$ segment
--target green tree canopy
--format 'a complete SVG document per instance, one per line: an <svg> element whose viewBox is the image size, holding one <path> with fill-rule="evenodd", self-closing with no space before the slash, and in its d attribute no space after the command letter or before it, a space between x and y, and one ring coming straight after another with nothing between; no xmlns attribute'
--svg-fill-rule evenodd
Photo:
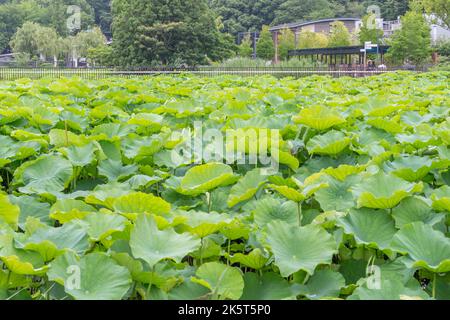
<svg viewBox="0 0 450 320"><path fill-rule="evenodd" d="M363 17L362 21L362 25L358 35L359 41L362 44L369 41L373 43L379 43L382 38L383 38L384 32L382 29L378 28L374 22L375 22L376 16L373 14L369 15L367 15Z"/></svg>
<svg viewBox="0 0 450 320"><path fill-rule="evenodd" d="M270 31L268 26L263 26L263 28L256 46L257 56L260 58L268 60L272 60L273 59L275 54L275 50L273 41L272 34Z"/></svg>
<svg viewBox="0 0 450 320"><path fill-rule="evenodd" d="M213 52L213 56L217 56L217 48L221 46L221 36L216 24L214 13L209 9L205 0L170 1L160 0L143 1L137 0L114 0L112 5L114 18L113 25L114 44L115 53L120 64L127 65L170 64L180 63L197 64L206 62L209 53Z"/></svg>
<svg viewBox="0 0 450 320"><path fill-rule="evenodd" d="M296 46L295 39L295 35L293 31L287 28L281 31L279 35L279 53L280 59L285 60L288 58L288 53L290 50L294 50Z"/></svg>
<svg viewBox="0 0 450 320"><path fill-rule="evenodd" d="M298 48L301 49L319 48L323 48L328 47L329 44L329 40L327 35L323 33L317 33L309 31L305 31L300 33L298 40Z"/></svg>
<svg viewBox="0 0 450 320"><path fill-rule="evenodd" d="M431 52L431 41L430 28L422 14L411 11L401 18L402 25L401 29L397 30L389 42L391 46L388 53L388 58L394 62L401 63L408 61L420 65L430 58Z"/></svg>
<svg viewBox="0 0 450 320"><path fill-rule="evenodd" d="M437 18L437 22L449 28L450 28L450 0L413 0L414 5L425 10L428 14L432 14Z"/></svg>
<svg viewBox="0 0 450 320"><path fill-rule="evenodd" d="M331 27L329 41L329 47L334 47L347 46L351 45L351 35L349 31L342 21L336 21L331 24Z"/></svg>
<svg viewBox="0 0 450 320"><path fill-rule="evenodd" d="M248 36L244 37L240 45L239 46L239 56L244 57L251 57L253 53L252 42L250 38L250 36L246 35Z"/></svg>

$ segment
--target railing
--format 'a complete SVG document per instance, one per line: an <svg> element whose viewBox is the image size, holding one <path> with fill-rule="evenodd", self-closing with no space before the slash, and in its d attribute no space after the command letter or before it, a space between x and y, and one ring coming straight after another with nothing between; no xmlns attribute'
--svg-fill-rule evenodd
<svg viewBox="0 0 450 320"><path fill-rule="evenodd" d="M79 77L85 79L103 79L113 77L131 78L138 77L150 77L158 75L168 75L191 74L207 77L211 77L223 75L254 76L268 75L278 77L293 77L297 78L314 75L322 75L336 77L350 76L351 77L363 77L405 70L419 72L426 71L423 69L411 68L369 69L361 67L345 67L341 66L327 67L295 68L265 67L236 68L226 67L217 67L208 66L204 67L184 67L136 68L124 70L119 69L99 68L72 69L66 68L8 68L0 67L0 80L15 80L23 78L37 79L48 78Z"/></svg>

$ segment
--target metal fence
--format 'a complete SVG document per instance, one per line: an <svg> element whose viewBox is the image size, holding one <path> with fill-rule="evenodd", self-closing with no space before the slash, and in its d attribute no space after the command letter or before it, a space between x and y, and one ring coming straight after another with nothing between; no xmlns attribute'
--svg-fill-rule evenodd
<svg viewBox="0 0 450 320"><path fill-rule="evenodd" d="M405 70L404 68L381 69L375 69L369 70L362 68L323 67L303 68L258 67L240 68L235 68L213 67L210 66L206 67L198 67L180 68L172 67L150 68L138 68L123 70L119 69L101 68L69 69L71 68L4 68L0 67L0 80L15 80L23 78L37 79L48 78L79 77L83 79L103 79L113 77L131 78L138 77L150 77L158 75L168 75L191 74L207 77L212 77L224 75L254 76L269 75L277 77L293 77L297 78L314 75L322 75L336 77L350 76L351 77L363 77ZM423 69L408 68L407 70L418 72L426 71Z"/></svg>

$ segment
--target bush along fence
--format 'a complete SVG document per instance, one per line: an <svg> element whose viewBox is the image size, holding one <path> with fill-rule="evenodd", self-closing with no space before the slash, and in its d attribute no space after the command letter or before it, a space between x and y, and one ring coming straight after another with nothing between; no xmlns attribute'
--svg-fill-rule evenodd
<svg viewBox="0 0 450 320"><path fill-rule="evenodd" d="M399 68L377 69L354 68L344 67L322 67L300 68L260 67L238 68L232 68L208 66L206 67L184 67L180 68L174 67L146 68L119 69L107 68L81 68L77 69L65 68L14 68L0 67L0 80L15 80L23 78L37 79L46 78L79 77L83 79L102 79L112 77L121 77L125 78L142 77L149 77L157 75L166 74L174 75L181 74L191 74L209 77L224 75L255 76L264 75L269 75L277 77L293 77L297 78L314 75L323 75L335 77L341 77L345 76L356 77L363 77L386 73L395 72L401 70L407 70L417 72L422 72L427 70L423 68Z"/></svg>

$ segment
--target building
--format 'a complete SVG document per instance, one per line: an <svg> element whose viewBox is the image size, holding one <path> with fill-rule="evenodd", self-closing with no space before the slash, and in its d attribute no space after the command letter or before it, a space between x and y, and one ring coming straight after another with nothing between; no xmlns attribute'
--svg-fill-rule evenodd
<svg viewBox="0 0 450 320"><path fill-rule="evenodd" d="M272 33L276 52L275 62L278 62L278 53L279 35L281 31L288 28L294 32L296 45L297 47L299 36L301 33L306 31L318 33L330 34L332 23L338 21L343 22L351 34L358 31L362 24L362 20L359 18L333 18L331 19L323 19L314 21L283 24L269 28ZM400 17L396 20L392 21L385 21L382 19L377 19L376 23L379 28L383 30L384 34L381 44L386 44L386 39L390 38L394 33L397 30L401 28L401 21ZM446 29L439 25L433 23L431 17L429 19L431 30L431 36L433 45L437 44L440 41L446 41L450 40L450 30Z"/></svg>

